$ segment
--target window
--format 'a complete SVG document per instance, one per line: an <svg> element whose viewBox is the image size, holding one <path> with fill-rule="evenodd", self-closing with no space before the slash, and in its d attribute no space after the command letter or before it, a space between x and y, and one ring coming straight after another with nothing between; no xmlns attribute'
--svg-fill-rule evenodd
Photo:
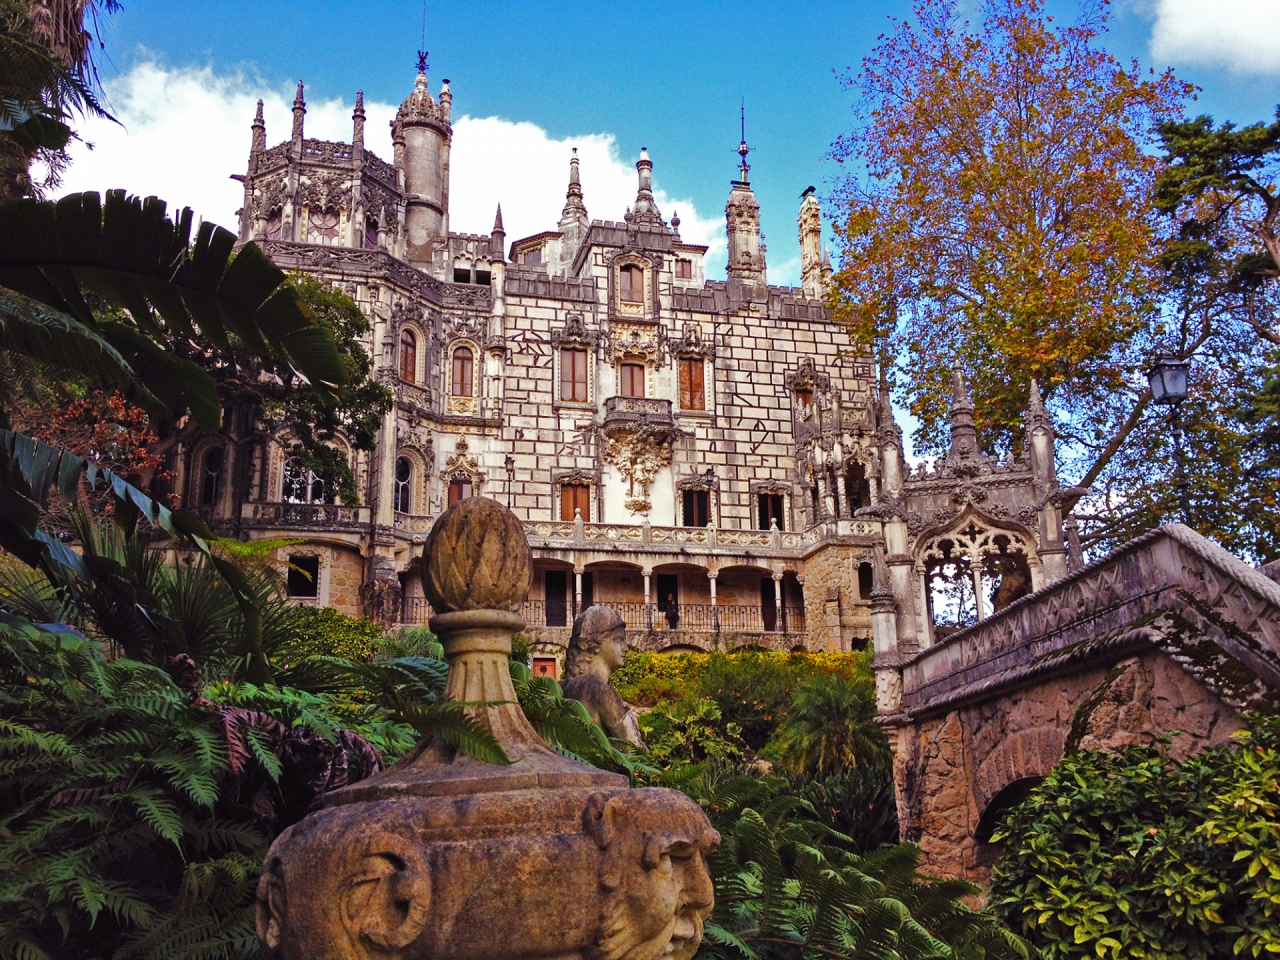
<svg viewBox="0 0 1280 960"><path fill-rule="evenodd" d="M268 218L264 228L264 239L280 239L282 235L282 215L280 211L277 211Z"/></svg>
<svg viewBox="0 0 1280 960"><path fill-rule="evenodd" d="M377 249L379 246L378 225L376 220L370 219L366 222L363 241L365 249Z"/></svg>
<svg viewBox="0 0 1280 960"><path fill-rule="evenodd" d="M454 267L453 277L454 283L460 283L467 284L471 283L471 272L469 268L464 268Z"/></svg>
<svg viewBox="0 0 1280 960"><path fill-rule="evenodd" d="M794 393L797 404L808 408L812 403L812 390L808 388L797 388Z"/></svg>
<svg viewBox="0 0 1280 960"><path fill-rule="evenodd" d="M785 530L785 520L783 511L784 501L783 495L779 493L759 493L757 497L758 501L758 524L760 530L769 530L775 521L779 530Z"/></svg>
<svg viewBox="0 0 1280 960"><path fill-rule="evenodd" d="M619 367L619 395L626 397L645 397L645 365L635 363L622 363Z"/></svg>
<svg viewBox="0 0 1280 960"><path fill-rule="evenodd" d="M454 350L453 357L451 392L453 396L473 397L473 380L474 354L469 347L462 346Z"/></svg>
<svg viewBox="0 0 1280 960"><path fill-rule="evenodd" d="M704 361L700 358L679 358L678 363L679 393L679 405L682 410L706 410L704 383Z"/></svg>
<svg viewBox="0 0 1280 960"><path fill-rule="evenodd" d="M542 250L540 248L527 251L523 254L522 262L527 265L540 265L542 262Z"/></svg>
<svg viewBox="0 0 1280 960"><path fill-rule="evenodd" d="M859 508L871 506L870 491L870 483L866 476L866 468L861 462L848 465L845 476L845 489L850 515Z"/></svg>
<svg viewBox="0 0 1280 960"><path fill-rule="evenodd" d="M289 568L287 572L287 592L290 597L305 598L318 598L319 556L297 556L289 557Z"/></svg>
<svg viewBox="0 0 1280 960"><path fill-rule="evenodd" d="M690 527L706 527L710 521L710 495L708 490L685 490L683 494L683 526Z"/></svg>
<svg viewBox="0 0 1280 960"><path fill-rule="evenodd" d="M583 521L590 521L591 517L590 508L590 485L585 483L563 483L561 487L561 521L574 521L579 510Z"/></svg>
<svg viewBox="0 0 1280 960"><path fill-rule="evenodd" d="M874 581L873 568L871 563L863 562L858 565L858 580L859 598L863 600L871 600Z"/></svg>
<svg viewBox="0 0 1280 960"><path fill-rule="evenodd" d="M490 286L491 282L491 274L489 271L481 270L478 267L475 272L474 284L485 286Z"/></svg>
<svg viewBox="0 0 1280 960"><path fill-rule="evenodd" d="M399 356L399 376L401 380L411 383L415 383L417 370L416 355L416 339L410 330L405 330L401 333Z"/></svg>
<svg viewBox="0 0 1280 960"><path fill-rule="evenodd" d="M587 350L575 347L561 348L560 360L561 389L560 400L567 402L586 402L588 397Z"/></svg>
<svg viewBox="0 0 1280 960"><path fill-rule="evenodd" d="M451 506L460 501L471 498L473 494L472 480L468 477L456 477L450 480L448 498L448 505Z"/></svg>
<svg viewBox="0 0 1280 960"><path fill-rule="evenodd" d="M411 485L412 469L410 461L403 456L396 459L394 475L394 511L407 514L412 512L412 489Z"/></svg>
<svg viewBox="0 0 1280 960"><path fill-rule="evenodd" d="M630 303L642 303L644 299L643 294L643 270L638 266L628 265L622 267L619 272L620 284L620 297L622 301Z"/></svg>
<svg viewBox="0 0 1280 960"><path fill-rule="evenodd" d="M289 503L325 504L330 502L328 486L323 479L310 470L304 468L298 460L291 458L284 465L282 488L282 499Z"/></svg>
<svg viewBox="0 0 1280 960"><path fill-rule="evenodd" d="M215 505L220 491L224 452L222 446L215 446L208 449L203 456L201 467L199 494L199 505Z"/></svg>
<svg viewBox="0 0 1280 960"><path fill-rule="evenodd" d="M310 215L309 241L314 244L329 245L336 244L338 235L339 217L336 212L313 211Z"/></svg>
<svg viewBox="0 0 1280 960"><path fill-rule="evenodd" d="M675 263L675 275L677 279L692 279L692 261L687 259L677 259Z"/></svg>

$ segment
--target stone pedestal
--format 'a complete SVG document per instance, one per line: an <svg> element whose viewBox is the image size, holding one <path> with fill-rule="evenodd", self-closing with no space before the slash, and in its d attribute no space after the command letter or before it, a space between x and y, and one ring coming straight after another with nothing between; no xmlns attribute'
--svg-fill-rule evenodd
<svg viewBox="0 0 1280 960"><path fill-rule="evenodd" d="M511 636L525 624L515 611L528 589L530 562L522 527L513 514L492 501L474 497L453 506L437 523L427 543L424 588L438 615L430 621L450 660L447 697L466 704L469 715L494 734L509 763L489 763L472 759L439 739L425 738L408 757L379 775L329 794L323 808L280 835L268 854L258 892L258 934L269 954L287 960L329 960L390 957L489 960L508 958L599 958L603 960L691 960L714 898L705 858L720 840L698 805L676 790L629 789L626 778L571 761L544 745L517 705L507 665Z"/></svg>

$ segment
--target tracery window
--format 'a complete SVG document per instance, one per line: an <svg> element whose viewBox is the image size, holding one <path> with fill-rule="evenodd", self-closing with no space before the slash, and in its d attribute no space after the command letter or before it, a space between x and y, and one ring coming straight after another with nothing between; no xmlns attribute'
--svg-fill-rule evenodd
<svg viewBox="0 0 1280 960"><path fill-rule="evenodd" d="M626 397L645 397L645 364L625 362L619 365L619 395Z"/></svg>
<svg viewBox="0 0 1280 960"><path fill-rule="evenodd" d="M412 513L412 466L407 457L398 457L395 463L394 482L394 511L406 514Z"/></svg>
<svg viewBox="0 0 1280 960"><path fill-rule="evenodd" d="M399 376L401 380L415 384L417 376L416 340L412 331L405 330L401 332L399 355Z"/></svg>
<svg viewBox="0 0 1280 960"><path fill-rule="evenodd" d="M679 407L685 410L706 410L704 378L704 362L702 358L681 357L678 361Z"/></svg>
<svg viewBox="0 0 1280 960"><path fill-rule="evenodd" d="M560 400L567 402L586 402L588 398L588 372L587 365L588 351L578 347L563 347L560 354L560 373L561 385Z"/></svg>
<svg viewBox="0 0 1280 960"><path fill-rule="evenodd" d="M643 268L633 265L624 265L619 272L619 294L622 301L630 303L643 303Z"/></svg>
<svg viewBox="0 0 1280 960"><path fill-rule="evenodd" d="M472 350L465 346L460 346L453 351L452 367L451 396L473 397L473 383L474 355Z"/></svg>
<svg viewBox="0 0 1280 960"><path fill-rule="evenodd" d="M332 502L328 484L312 470L306 469L296 458L289 458L284 464L282 488L282 501L290 503L317 504L326 504Z"/></svg>
<svg viewBox="0 0 1280 960"><path fill-rule="evenodd" d="M309 243L325 245L333 245L337 243L339 220L337 212L321 211L311 211L310 218Z"/></svg>
<svg viewBox="0 0 1280 960"><path fill-rule="evenodd" d="M1032 583L1027 546L1011 533L987 531L972 523L964 529L935 538L925 545L920 555L928 608L936 640L975 624L1031 592Z"/></svg>
<svg viewBox="0 0 1280 960"><path fill-rule="evenodd" d="M206 506L216 504L221 486L221 478L224 459L224 452L222 446L212 446L203 455L201 465L199 493L199 505Z"/></svg>
<svg viewBox="0 0 1280 960"><path fill-rule="evenodd" d="M561 483L561 521L573 522L579 513L582 519L587 522L591 521L590 502L590 494L591 488L588 483Z"/></svg>

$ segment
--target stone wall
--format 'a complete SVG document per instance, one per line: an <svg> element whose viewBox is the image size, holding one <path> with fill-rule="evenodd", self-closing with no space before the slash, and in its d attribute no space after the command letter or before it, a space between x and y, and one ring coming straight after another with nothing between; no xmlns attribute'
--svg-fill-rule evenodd
<svg viewBox="0 0 1280 960"><path fill-rule="evenodd" d="M870 642L871 631L870 601L861 599L859 590L858 567L863 562L871 563L873 555L868 547L833 545L820 550L806 559L804 589L806 622L811 636L811 649L842 650L859 649Z"/></svg>
<svg viewBox="0 0 1280 960"><path fill-rule="evenodd" d="M965 877L985 885L998 851L975 838L983 816L1007 786L1045 776L1069 749L1118 749L1170 731L1182 731L1173 739L1172 754L1180 757L1226 741L1241 725L1237 713L1161 651L1150 650L1110 666L1093 666L1072 675L1058 675L985 703L961 709L897 732L894 771L903 839L921 843L928 873Z"/></svg>

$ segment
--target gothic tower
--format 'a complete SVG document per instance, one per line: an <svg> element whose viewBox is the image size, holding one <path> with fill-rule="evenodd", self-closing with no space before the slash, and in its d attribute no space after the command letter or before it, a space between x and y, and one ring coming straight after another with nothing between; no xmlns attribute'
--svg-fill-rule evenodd
<svg viewBox="0 0 1280 960"><path fill-rule="evenodd" d="M448 80L443 81L438 104L430 93L424 63L420 65L413 92L403 101L392 124L395 164L401 175L405 199L405 258L412 262L430 263L437 240L448 236L449 156L452 132L450 120L452 98Z"/></svg>
<svg viewBox="0 0 1280 960"><path fill-rule="evenodd" d="M559 230L563 235L560 257L556 272L562 274L567 274L590 227L590 223L581 185L577 149L574 147L570 161L569 180L566 195L566 200L559 223Z"/></svg>
<svg viewBox="0 0 1280 960"><path fill-rule="evenodd" d="M728 245L728 276L731 281L735 280L762 283L766 280L765 256L761 247L759 205L751 188L748 177L749 169L746 159L749 149L744 135L738 149L741 159L739 179L732 181L732 187L726 207L726 225Z"/></svg>
<svg viewBox="0 0 1280 960"><path fill-rule="evenodd" d="M830 269L826 264L821 234L822 230L820 205L815 195L815 188L811 186L804 191L798 217L799 235L801 249L802 287L807 296L820 297L826 293L826 273Z"/></svg>

